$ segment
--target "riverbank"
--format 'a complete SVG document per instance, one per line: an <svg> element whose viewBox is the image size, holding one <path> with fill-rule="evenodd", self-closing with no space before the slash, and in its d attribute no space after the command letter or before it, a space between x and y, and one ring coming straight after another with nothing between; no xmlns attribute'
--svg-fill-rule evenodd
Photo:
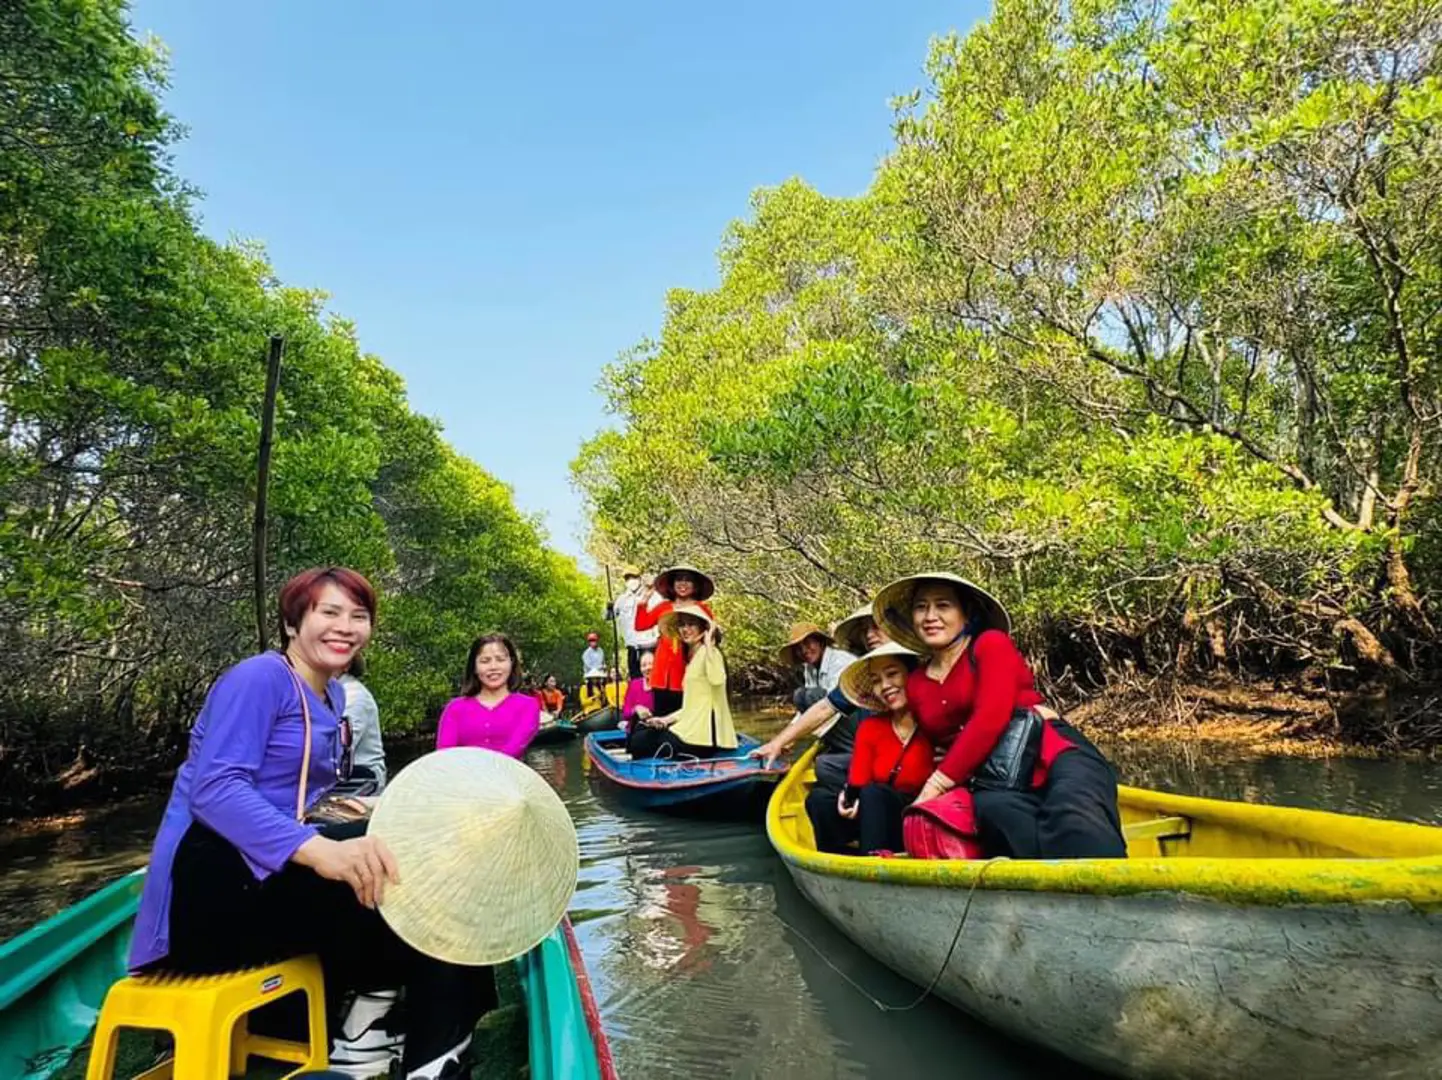
<svg viewBox="0 0 1442 1080"><path fill-rule="evenodd" d="M1114 686L1097 694L1063 703L1067 717L1090 736L1110 745L1182 744L1234 753L1312 758L1343 757L1405 761L1442 761L1442 702L1438 703L1436 717L1413 730L1397 729L1389 743L1369 743L1347 738L1348 730L1378 730L1376 725L1351 724L1347 718L1384 707L1377 699L1361 695L1331 695L1309 687L1245 684L1229 678L1206 682L1153 682ZM0 805L0 836L59 830L98 819L115 810L150 801L172 783L175 769L169 764L147 772L127 771L123 782L98 775L94 783L61 791L13 795ZM736 708L753 720L753 733L767 738L784 724L792 712L784 698L759 697L736 700ZM434 735L410 733L386 737L387 753L406 761L428 750Z"/></svg>
<svg viewBox="0 0 1442 1080"><path fill-rule="evenodd" d="M1217 747L1240 753L1308 757L1352 757L1382 760L1442 761L1442 713L1410 730L1403 722L1391 725L1386 742L1362 741L1348 736L1354 730L1378 731L1377 724L1357 724L1358 716L1373 716L1390 705L1376 696L1363 694L1331 694L1310 687L1246 684L1229 678L1210 681L1155 681L1144 684L1119 685L1067 705L1066 716L1090 735L1112 743L1184 743L1199 747Z"/></svg>

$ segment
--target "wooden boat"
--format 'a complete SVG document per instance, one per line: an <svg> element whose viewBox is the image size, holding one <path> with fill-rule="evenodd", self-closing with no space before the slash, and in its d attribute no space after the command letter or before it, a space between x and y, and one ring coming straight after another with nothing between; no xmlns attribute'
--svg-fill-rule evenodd
<svg viewBox="0 0 1442 1080"><path fill-rule="evenodd" d="M1126 860L940 861L819 854L804 806L814 748L796 764L768 803L767 834L803 894L860 947L904 976L1000 1029L1117 1076L1185 1080L1294 1076L1315 1080L1442 1077L1442 828L1121 788L1120 801L1130 856Z"/></svg>
<svg viewBox="0 0 1442 1080"><path fill-rule="evenodd" d="M588 713L584 713L575 717L573 721L575 728L579 733L584 734L613 730L619 726L620 718L619 710L609 705Z"/></svg>
<svg viewBox="0 0 1442 1080"><path fill-rule="evenodd" d="M0 1075L9 1080L44 1080L59 1073L90 1033L109 987L125 974L125 963L143 879L143 869L121 879L0 946ZM527 1015L530 1076L539 1080L614 1080L616 1072L570 921L564 920L546 939L516 961Z"/></svg>
<svg viewBox="0 0 1442 1080"><path fill-rule="evenodd" d="M536 735L531 741L531 745L553 745L568 742L577 737L579 733L574 723L568 719L562 719L548 718L548 714L543 713L541 725Z"/></svg>
<svg viewBox="0 0 1442 1080"><path fill-rule="evenodd" d="M655 759L632 760L625 749L625 732L609 731L587 735L585 749L588 760L607 779L622 788L642 806L655 808L688 804L744 789L758 783L773 782L786 771L785 766L766 768L759 759L750 757L750 752L762 744L751 736L741 735L736 749L709 759L688 758L679 760Z"/></svg>

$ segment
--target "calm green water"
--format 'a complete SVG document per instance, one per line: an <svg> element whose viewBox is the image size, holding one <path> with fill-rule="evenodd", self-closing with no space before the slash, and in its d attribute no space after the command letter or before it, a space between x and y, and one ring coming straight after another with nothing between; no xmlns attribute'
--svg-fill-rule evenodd
<svg viewBox="0 0 1442 1080"><path fill-rule="evenodd" d="M530 751L528 760L560 793L572 811L580 838L583 867L571 911L622 1076L829 1078L965 1075L985 1079L1087 1074L1066 1062L1010 1041L933 998L905 1013L882 1013L838 971L886 1003L913 1001L918 990L862 954L802 899L765 839L760 805L737 806L727 820L652 814L629 808L583 770L579 743ZM1418 763L1272 758L1201 759L1190 751L1113 747L1111 752L1127 782L1195 794L1316 807L1442 824L1442 767ZM0 839L0 937L6 937L72 902L124 871L143 865L162 803L158 800L120 809L59 833ZM776 719L755 716L749 725L760 734L775 730Z"/></svg>

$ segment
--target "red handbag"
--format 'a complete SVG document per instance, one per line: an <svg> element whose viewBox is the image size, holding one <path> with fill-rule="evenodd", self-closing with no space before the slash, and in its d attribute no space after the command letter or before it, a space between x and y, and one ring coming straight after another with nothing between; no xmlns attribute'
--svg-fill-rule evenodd
<svg viewBox="0 0 1442 1080"><path fill-rule="evenodd" d="M985 856L979 840L972 793L964 787L958 787L945 794L921 804L908 807L903 816L903 838L905 850L910 857L920 859L980 859Z"/></svg>

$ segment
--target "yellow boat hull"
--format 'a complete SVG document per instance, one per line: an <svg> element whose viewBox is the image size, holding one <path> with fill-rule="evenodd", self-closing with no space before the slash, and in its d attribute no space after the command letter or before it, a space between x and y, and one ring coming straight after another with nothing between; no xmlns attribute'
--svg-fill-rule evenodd
<svg viewBox="0 0 1442 1080"><path fill-rule="evenodd" d="M992 1025L1113 1075L1164 1080L1217 1080L1284 1075L1315 1079L1442 1078L1442 829L1351 816L1184 797L1124 787L1119 796L1130 849L1127 860L1015 861L931 861L834 856L817 852L804 805L814 749L783 779L768 805L768 835L803 894L857 944L891 968Z"/></svg>

